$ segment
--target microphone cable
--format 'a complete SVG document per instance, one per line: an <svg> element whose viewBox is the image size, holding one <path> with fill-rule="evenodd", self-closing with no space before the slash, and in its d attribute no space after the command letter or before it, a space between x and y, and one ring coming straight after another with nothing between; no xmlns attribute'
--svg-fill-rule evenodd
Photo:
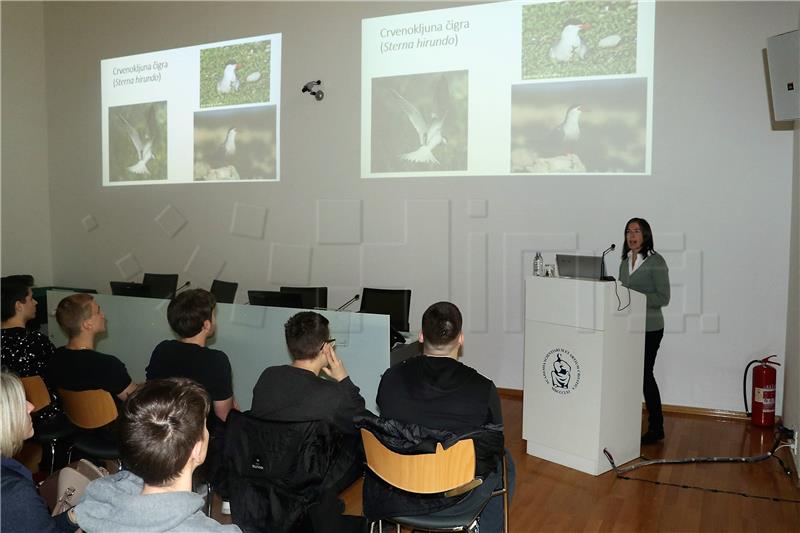
<svg viewBox="0 0 800 533"><path fill-rule="evenodd" d="M800 503L800 499L784 498L772 496L755 495L744 492L662 481L626 476L627 473L640 468L654 465L677 464L714 463L745 463L750 464L760 462L773 457L779 462L785 474L791 476L792 472L775 453L779 449L788 445L781 443L783 436L788 434L788 430L780 425L776 432L775 440L772 447L767 453L756 456L729 457L723 456L707 456L672 459L654 459L648 460L641 456L642 461L626 467L618 467L615 463L612 454L604 447L603 452L619 479L647 482L658 485L672 486L679 488L700 490L709 492L727 494L779 502Z"/></svg>
<svg viewBox="0 0 800 533"><path fill-rule="evenodd" d="M622 311L626 309L630 306L631 302L630 288L626 287L628 295L628 302L623 308L621 301L618 291L618 285L616 281L614 282L615 294L618 301L618 306L617 311Z"/></svg>

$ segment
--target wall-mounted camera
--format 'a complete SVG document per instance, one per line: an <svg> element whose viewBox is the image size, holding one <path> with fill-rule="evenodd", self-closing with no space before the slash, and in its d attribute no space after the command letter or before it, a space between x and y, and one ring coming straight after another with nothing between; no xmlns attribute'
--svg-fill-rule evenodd
<svg viewBox="0 0 800 533"><path fill-rule="evenodd" d="M324 97L324 92L320 89L314 90L314 88L321 85L321 80L315 80L307 82L302 88L301 91L303 93L308 93L313 96L314 96L317 101L321 101Z"/></svg>

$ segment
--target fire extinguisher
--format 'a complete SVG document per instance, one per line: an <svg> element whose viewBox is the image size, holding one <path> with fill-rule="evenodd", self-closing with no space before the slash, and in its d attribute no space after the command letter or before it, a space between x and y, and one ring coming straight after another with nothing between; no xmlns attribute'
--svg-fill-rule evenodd
<svg viewBox="0 0 800 533"><path fill-rule="evenodd" d="M771 355L763 359L750 361L745 370L743 380L743 393L746 413L751 419L753 424L757 426L769 427L775 424L775 407L777 370L772 365L780 366L780 363L769 360L778 355ZM752 413L748 409L746 390L746 380L748 371L751 365L761 363L753 369L751 393L752 403Z"/></svg>

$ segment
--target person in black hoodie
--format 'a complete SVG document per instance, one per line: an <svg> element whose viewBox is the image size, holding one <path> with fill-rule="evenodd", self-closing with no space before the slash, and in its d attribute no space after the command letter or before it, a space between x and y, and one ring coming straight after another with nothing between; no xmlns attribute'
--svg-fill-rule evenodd
<svg viewBox="0 0 800 533"><path fill-rule="evenodd" d="M377 403L381 416L409 424L416 424L433 429L446 430L458 434L476 430L489 424L502 425L503 421L500 400L494 383L473 369L458 361L464 341L462 326L462 316L457 306L449 302L439 302L430 306L423 315L419 340L423 347L422 355L408 359L386 371L381 380L377 397ZM502 501L494 497L481 515L481 531L491 532L502 530ZM508 488L513 488L514 470L510 455L506 453L508 461Z"/></svg>

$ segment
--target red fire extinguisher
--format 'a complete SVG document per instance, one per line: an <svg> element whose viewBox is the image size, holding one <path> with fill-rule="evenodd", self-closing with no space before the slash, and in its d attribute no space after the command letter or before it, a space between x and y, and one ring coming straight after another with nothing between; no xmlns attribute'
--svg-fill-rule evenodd
<svg viewBox="0 0 800 533"><path fill-rule="evenodd" d="M769 427L775 424L775 407L777 370L772 365L780 366L780 364L769 360L777 355L771 355L763 359L751 361L747 366L744 374L743 391L746 411L747 411L747 400L745 390L746 379L749 368L754 364L759 364L753 369L751 390L752 406L752 412L747 412L748 416L751 416L752 423L757 426Z"/></svg>

